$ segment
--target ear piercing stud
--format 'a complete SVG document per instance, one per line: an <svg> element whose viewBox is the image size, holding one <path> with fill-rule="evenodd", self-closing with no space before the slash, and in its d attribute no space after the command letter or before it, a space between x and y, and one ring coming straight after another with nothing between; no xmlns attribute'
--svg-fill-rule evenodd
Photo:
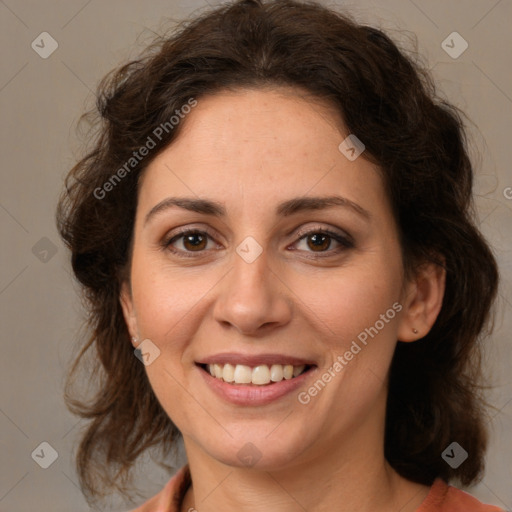
<svg viewBox="0 0 512 512"><path fill-rule="evenodd" d="M412 329L414 334L418 334L419 331L415 328Z"/></svg>
<svg viewBox="0 0 512 512"><path fill-rule="evenodd" d="M134 343L134 344L138 342L138 339L136 337L132 336L131 339L132 343Z"/></svg>

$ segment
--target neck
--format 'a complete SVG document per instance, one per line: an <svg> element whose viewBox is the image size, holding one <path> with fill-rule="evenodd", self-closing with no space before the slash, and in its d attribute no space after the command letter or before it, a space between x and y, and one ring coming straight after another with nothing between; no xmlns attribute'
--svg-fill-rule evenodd
<svg viewBox="0 0 512 512"><path fill-rule="evenodd" d="M385 460L383 452L383 442L369 443L367 433L360 431L349 443L333 442L323 444L329 448L323 449L319 446L313 447L314 457L304 457L301 462L278 469L241 468L224 464L206 455L189 439L185 439L193 486L188 491L182 510L187 511L192 508L202 512L222 510L228 512L241 510L255 512L272 510L282 512L337 510L341 512L386 512L390 511L415 512L428 493L429 488L409 481L398 475Z"/></svg>

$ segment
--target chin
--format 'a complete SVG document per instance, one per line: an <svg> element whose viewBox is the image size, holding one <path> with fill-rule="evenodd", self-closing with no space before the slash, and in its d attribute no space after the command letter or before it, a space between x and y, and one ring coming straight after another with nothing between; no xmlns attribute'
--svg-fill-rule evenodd
<svg viewBox="0 0 512 512"><path fill-rule="evenodd" d="M284 438L276 436L271 442L265 435L251 436L246 433L243 437L235 440L231 439L225 445L217 444L210 449L205 446L205 450L213 458L226 465L231 467L252 469L260 471L276 471L293 465L305 450L304 439L295 439L288 437Z"/></svg>

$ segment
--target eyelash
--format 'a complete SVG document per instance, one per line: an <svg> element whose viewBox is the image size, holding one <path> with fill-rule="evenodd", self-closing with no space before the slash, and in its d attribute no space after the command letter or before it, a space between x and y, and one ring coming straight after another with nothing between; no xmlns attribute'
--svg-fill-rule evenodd
<svg viewBox="0 0 512 512"><path fill-rule="evenodd" d="M350 237L345 236L325 228L314 228L305 231L301 231L296 235L300 237L296 243L301 241L311 235L316 234L326 235L340 244L342 246L337 249L325 251L320 251L317 253L314 251L305 251L310 252L315 256L307 256L310 258L324 258L336 255L343 250L353 248L354 244ZM189 251L177 250L171 247L174 242L184 237L184 236L194 234L205 235L213 240L213 236L206 230L190 229L186 229L166 239L162 242L162 247L167 250L168 250L179 257L188 258L196 257L194 253L200 254L205 252L204 250L198 251Z"/></svg>

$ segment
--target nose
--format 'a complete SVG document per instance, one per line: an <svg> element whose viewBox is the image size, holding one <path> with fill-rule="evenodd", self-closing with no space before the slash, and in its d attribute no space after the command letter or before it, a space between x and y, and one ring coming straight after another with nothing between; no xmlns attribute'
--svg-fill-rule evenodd
<svg viewBox="0 0 512 512"><path fill-rule="evenodd" d="M236 254L234 260L234 266L222 281L220 290L214 308L214 318L226 328L231 327L237 330L242 334L256 336L273 328L278 328L284 326L290 321L292 313L292 302L286 285L278 270L270 268L265 249L262 254L250 264Z"/></svg>

